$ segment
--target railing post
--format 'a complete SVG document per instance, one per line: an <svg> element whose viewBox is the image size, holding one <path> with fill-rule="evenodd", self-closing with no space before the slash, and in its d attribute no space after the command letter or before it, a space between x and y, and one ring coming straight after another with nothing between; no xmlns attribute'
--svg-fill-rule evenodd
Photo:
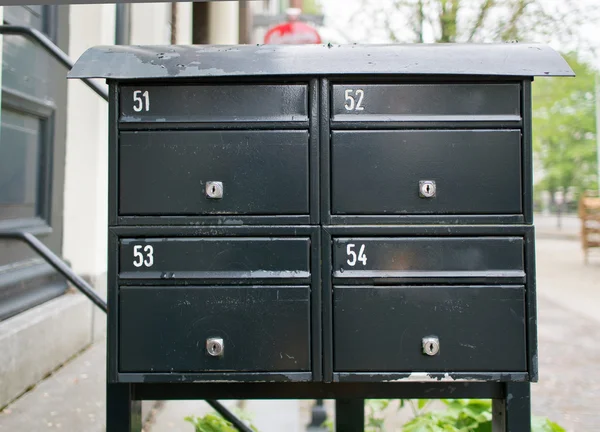
<svg viewBox="0 0 600 432"><path fill-rule="evenodd" d="M311 421L307 428L307 432L327 432L327 428L323 425L327 419L327 413L324 406L324 401L321 399L317 399L313 405L311 412Z"/></svg>

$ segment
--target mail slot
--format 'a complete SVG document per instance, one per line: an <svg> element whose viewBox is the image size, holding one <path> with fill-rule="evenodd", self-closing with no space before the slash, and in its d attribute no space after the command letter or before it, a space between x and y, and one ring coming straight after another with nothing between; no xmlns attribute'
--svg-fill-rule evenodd
<svg viewBox="0 0 600 432"><path fill-rule="evenodd" d="M196 237L192 238L152 238L124 239L120 240L119 276L123 279L145 279L178 280L201 279L205 280L226 279L249 282L256 279L298 279L307 281L310 276L310 239L306 237L289 238L281 237Z"/></svg>
<svg viewBox="0 0 600 432"><path fill-rule="evenodd" d="M453 83L443 84L431 83L413 84L403 83L401 84L346 84L333 86L333 121L375 121L379 122L408 121L418 121L422 122L433 121L521 121L520 107L520 85L513 83L477 84L471 83Z"/></svg>
<svg viewBox="0 0 600 432"><path fill-rule="evenodd" d="M122 86L120 96L120 122L125 123L145 122L156 123L173 123L268 122L308 122L308 91L306 85L205 85L171 85L167 86L153 85Z"/></svg>
<svg viewBox="0 0 600 432"><path fill-rule="evenodd" d="M341 280L358 278L398 280L415 279L431 280L435 278L524 278L524 241L522 237L481 237L387 237L377 238L369 237L335 238L333 244L333 277Z"/></svg>
<svg viewBox="0 0 600 432"><path fill-rule="evenodd" d="M332 214L390 215L413 214L522 214L521 149L521 132L517 130L462 130L362 131L333 131L332 139ZM435 188L430 195L420 189L426 181Z"/></svg>
<svg viewBox="0 0 600 432"><path fill-rule="evenodd" d="M361 287L335 286L334 291L334 369L340 372L445 372L450 371L479 372L483 371L522 372L528 370L523 346L525 342L525 307L523 286L433 286L379 287L367 286ZM428 352L423 345L429 337L439 343L436 352Z"/></svg>
<svg viewBox="0 0 600 432"><path fill-rule="evenodd" d="M292 215L308 214L309 210L308 131L139 131L121 133L119 152L119 214L124 215L269 215L283 214ZM220 193L215 193L218 185Z"/></svg>
<svg viewBox="0 0 600 432"><path fill-rule="evenodd" d="M215 286L205 287L176 286L156 287L133 286L120 288L120 318L121 328L119 365L122 372L221 372L225 371L248 372L286 371L291 372L310 371L309 322L309 290L307 286L259 286L249 287ZM220 342L222 350L215 352L210 345L211 340Z"/></svg>

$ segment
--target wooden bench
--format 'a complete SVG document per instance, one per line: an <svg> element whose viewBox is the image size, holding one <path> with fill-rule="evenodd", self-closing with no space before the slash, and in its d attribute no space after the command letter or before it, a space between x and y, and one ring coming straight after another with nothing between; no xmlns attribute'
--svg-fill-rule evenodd
<svg viewBox="0 0 600 432"><path fill-rule="evenodd" d="M596 194L587 193L580 199L579 206L579 214L581 221L581 232L582 246L584 253L585 261L586 265L588 261L589 249L591 248L600 247L600 197Z"/></svg>

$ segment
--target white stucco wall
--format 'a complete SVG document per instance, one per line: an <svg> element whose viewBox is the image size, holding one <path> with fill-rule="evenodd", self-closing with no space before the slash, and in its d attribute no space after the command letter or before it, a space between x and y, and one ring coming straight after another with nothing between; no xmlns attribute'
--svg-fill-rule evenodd
<svg viewBox="0 0 600 432"><path fill-rule="evenodd" d="M220 1L209 3L209 14L210 26L208 35L210 44L226 45L239 43L239 1Z"/></svg>
<svg viewBox="0 0 600 432"><path fill-rule="evenodd" d="M77 273L93 277L106 273L107 239L107 194L108 104L80 81L74 80L69 82L68 93L67 145L66 158L63 254L69 260ZM90 5L72 5L70 9L70 32L69 55L76 60L87 48L101 44L114 45L116 8L114 4L94 4ZM171 14L170 3L132 4L131 44L168 44L170 40L170 24ZM192 3L178 4L178 39L181 44L191 44Z"/></svg>
<svg viewBox="0 0 600 432"><path fill-rule="evenodd" d="M131 13L132 18L131 27L131 45L153 45L168 44L170 41L170 3L133 3Z"/></svg>
<svg viewBox="0 0 600 432"><path fill-rule="evenodd" d="M3 22L3 8L4 7L0 6L0 22ZM0 49L0 65L2 64L2 49ZM2 69L0 66L0 83L2 82ZM2 46L3 38L2 40L2 35L0 35L0 46ZM0 105L1 103L1 91L0 93ZM0 120L1 118L1 113L0 115Z"/></svg>
<svg viewBox="0 0 600 432"><path fill-rule="evenodd" d="M106 269L107 182L107 153L108 131L107 122L108 104L82 82L77 80L70 80L68 90L68 103L65 186L64 225L63 251L65 258L71 261L74 270L80 274L94 276L104 273ZM69 55L76 60L87 48L97 45L114 43L115 27L115 4L95 4L93 5L71 5L70 10L70 28Z"/></svg>
<svg viewBox="0 0 600 432"><path fill-rule="evenodd" d="M192 7L193 3L188 2L186 3L177 3L177 11L178 15L177 20L177 43L181 45L188 45L192 43L192 34L193 16Z"/></svg>

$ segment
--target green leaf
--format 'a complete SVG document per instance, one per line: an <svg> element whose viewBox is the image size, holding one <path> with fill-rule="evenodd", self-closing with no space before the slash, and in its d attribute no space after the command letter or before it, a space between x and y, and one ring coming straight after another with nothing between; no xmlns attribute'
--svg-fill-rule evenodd
<svg viewBox="0 0 600 432"><path fill-rule="evenodd" d="M548 419L543 417L532 417L532 432L566 432L565 429Z"/></svg>
<svg viewBox="0 0 600 432"><path fill-rule="evenodd" d="M418 403L417 405L419 410L422 410L429 402L429 400L427 399L418 399Z"/></svg>
<svg viewBox="0 0 600 432"><path fill-rule="evenodd" d="M195 428L195 432L237 432L237 429L229 422L219 415L210 413L202 417L190 416L184 418L185 421L191 423ZM255 427L251 425L252 430L256 431Z"/></svg>

